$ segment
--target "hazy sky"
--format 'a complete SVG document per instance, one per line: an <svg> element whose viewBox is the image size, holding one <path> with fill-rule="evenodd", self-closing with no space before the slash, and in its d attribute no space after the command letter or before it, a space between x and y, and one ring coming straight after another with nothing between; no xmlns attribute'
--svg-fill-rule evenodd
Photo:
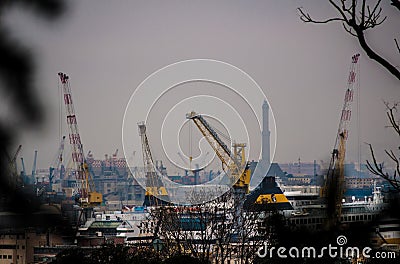
<svg viewBox="0 0 400 264"><path fill-rule="evenodd" d="M364 142L372 143L378 151L399 142L392 131L388 129L383 100L400 101L400 83L376 63L368 59L354 38L344 32L340 24L318 25L305 24L300 21L296 8L302 6L314 16L323 18L335 15L334 9L325 1L317 0L309 1L120 1L90 0L84 1L68 1L70 7L60 21L50 24L32 16L28 10L12 9L4 18L13 36L35 52L37 64L37 92L46 111L46 123L40 130L18 129L23 150L21 154L26 159L28 172L31 167L34 150L38 149L38 168L47 168L57 151L59 139L59 115L58 72L62 71L70 75L74 102L85 151L91 150L97 158L103 158L106 153L111 154L118 148L122 157L122 119L129 99L136 87L153 72L169 64L188 59L208 58L230 63L248 73L260 86L268 98L275 117L277 129L277 146L274 162L296 162L299 157L304 161L327 159L333 147L345 90L351 56L360 51L360 131L357 131L356 101L354 105L347 154L348 160L357 161L357 141L361 142L362 160L370 157ZM368 32L368 40L372 48L400 65L400 56L396 53L393 38L399 36L400 17L388 3L382 12L389 16L384 25ZM7 96L1 96L0 117L13 116L12 107L7 100ZM65 116L62 114L63 134L66 134Z"/></svg>

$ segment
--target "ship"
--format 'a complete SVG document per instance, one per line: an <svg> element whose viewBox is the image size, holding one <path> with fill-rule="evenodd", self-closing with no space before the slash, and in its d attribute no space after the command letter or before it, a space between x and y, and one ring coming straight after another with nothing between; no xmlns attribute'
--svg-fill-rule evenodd
<svg viewBox="0 0 400 264"><path fill-rule="evenodd" d="M105 212L106 211L95 212L91 218L88 218L84 225L79 227L76 237L76 243L81 246L92 246L101 245L109 241L111 241L116 244L143 244L150 243L154 237L154 231L155 223L149 220L150 208L139 206L129 207L125 206L123 210L119 211Z"/></svg>
<svg viewBox="0 0 400 264"><path fill-rule="evenodd" d="M294 191L287 187L281 187L293 207L293 210L287 210L284 213L288 220L289 227L293 229L298 229L305 228L314 231L321 230L327 219L326 209L327 209L326 205L319 195L319 186L311 187L303 187L303 189L312 191L306 192L299 190ZM378 219L382 211L388 208L388 203L386 203L380 187L374 182L371 196L366 196L361 200L353 196L350 201L342 200L342 213L340 217L340 223L344 225L360 222L370 222Z"/></svg>

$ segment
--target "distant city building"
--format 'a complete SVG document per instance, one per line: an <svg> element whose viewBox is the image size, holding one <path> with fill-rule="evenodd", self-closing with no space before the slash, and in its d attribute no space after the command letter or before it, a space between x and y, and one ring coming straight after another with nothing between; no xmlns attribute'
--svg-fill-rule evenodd
<svg viewBox="0 0 400 264"><path fill-rule="evenodd" d="M267 176L269 177L282 178L286 176L285 172L283 171L278 163L272 163L269 170L268 169Z"/></svg>
<svg viewBox="0 0 400 264"><path fill-rule="evenodd" d="M135 179L132 175L131 171L128 166L125 158L117 158L115 154L111 156L105 155L105 160L95 159L92 153L90 153L87 158L87 162L90 175L95 185L97 191L103 194L105 204L110 206L110 208L120 210L123 205L140 205L143 203L144 195L144 189ZM63 178L55 180L52 187L53 191L64 193L67 198L73 197L76 193L72 191L77 188L76 177L75 179L74 171L66 169L67 171Z"/></svg>
<svg viewBox="0 0 400 264"><path fill-rule="evenodd" d="M362 178L355 176L347 176L349 177L345 177L345 180L346 188L351 189L362 189L366 188L370 189L372 185L373 187L374 181L380 184L383 182L383 179L379 177L374 177Z"/></svg>
<svg viewBox="0 0 400 264"><path fill-rule="evenodd" d="M279 164L282 170L288 174L292 174L294 176L315 175L320 175L321 173L321 165L313 162L295 162L293 163L281 163Z"/></svg>
<svg viewBox="0 0 400 264"><path fill-rule="evenodd" d="M48 255L43 252L39 253L37 251L38 248L58 246L58 253L63 249L59 245L66 244L61 235L48 232L40 232L39 229L31 228L20 228L22 229L12 228L14 229L0 230L0 263L5 264L9 264L16 263L20 264L37 263L41 263L43 255ZM51 257L55 257L56 254L51 254Z"/></svg>

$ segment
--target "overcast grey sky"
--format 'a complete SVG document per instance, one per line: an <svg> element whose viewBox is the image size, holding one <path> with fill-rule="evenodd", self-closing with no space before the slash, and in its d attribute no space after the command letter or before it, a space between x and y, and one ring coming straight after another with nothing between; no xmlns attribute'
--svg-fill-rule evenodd
<svg viewBox="0 0 400 264"><path fill-rule="evenodd" d="M236 66L249 74L261 87L267 96L275 116L277 129L277 147L274 162L296 162L299 157L304 161L327 159L334 143L347 80L350 58L354 53L361 52L360 65L361 69L360 118L361 129L357 132L355 106L351 122L347 156L349 161L357 161L357 136L361 142L371 142L379 152L399 141L392 131L386 127L385 107L382 100L400 101L400 83L376 63L368 59L354 38L344 32L340 24L318 25L305 24L300 21L295 8L302 6L317 18L330 17L336 13L326 0L298 1L112 1L99 0L69 1L69 9L59 22L50 25L34 17L27 10L13 9L4 18L13 36L35 52L37 63L37 90L47 114L46 125L40 130L30 130L18 131L21 135L19 143L23 145L22 155L26 160L29 172L34 151L38 149L38 167L47 169L57 150L59 139L58 71L62 71L70 75L74 102L85 151L92 150L96 158L103 158L105 153L111 154L117 147L122 154L122 139L121 134L123 115L130 96L134 90L148 75L169 64L188 59L207 58L223 61ZM399 37L400 16L387 4L382 12L389 16L384 25L368 32L368 39L372 47L400 65L400 57L396 52L392 38ZM2 117L12 114L4 96L0 108ZM366 146L362 144L362 161L369 157ZM65 115L61 121L65 130Z"/></svg>

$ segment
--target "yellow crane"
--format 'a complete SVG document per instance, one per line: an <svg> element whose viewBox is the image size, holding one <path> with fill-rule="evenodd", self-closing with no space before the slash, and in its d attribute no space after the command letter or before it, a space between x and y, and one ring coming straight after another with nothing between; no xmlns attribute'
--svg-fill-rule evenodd
<svg viewBox="0 0 400 264"><path fill-rule="evenodd" d="M245 151L246 143L235 143L232 145L233 151L223 142L215 131L201 115L193 111L186 115L186 119L191 119L196 125L202 134L213 149L221 161L229 177L235 191L237 193L247 194L249 192L249 188L251 173L248 162L246 160Z"/></svg>
<svg viewBox="0 0 400 264"><path fill-rule="evenodd" d="M139 135L141 138L142 151L144 167L144 171L146 180L146 188L144 204L146 206L154 206L163 205L168 203L169 199L167 191L158 175L154 165L153 159L147 135L147 130L146 126L144 122L140 122L138 125Z"/></svg>
<svg viewBox="0 0 400 264"><path fill-rule="evenodd" d="M246 143L233 143L232 146L233 151L222 141L216 132L201 115L193 111L186 115L187 119L191 119L196 125L213 149L221 161L225 170L230 178L235 194L240 198L246 197L244 201L244 207L248 210L280 210L293 209L288 200L276 183L274 177L265 177L261 185L262 188L257 189L249 194L249 186L251 178L251 171L249 162L246 161L245 151Z"/></svg>

